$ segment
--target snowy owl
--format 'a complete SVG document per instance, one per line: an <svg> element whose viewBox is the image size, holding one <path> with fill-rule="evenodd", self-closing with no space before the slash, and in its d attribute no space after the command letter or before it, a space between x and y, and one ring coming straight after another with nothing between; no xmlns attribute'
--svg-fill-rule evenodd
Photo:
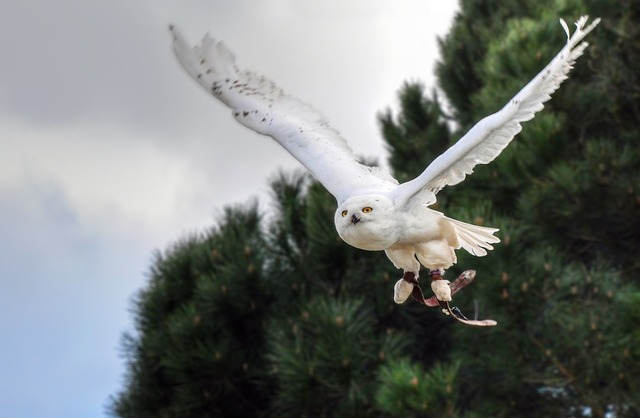
<svg viewBox="0 0 640 418"><path fill-rule="evenodd" d="M430 208L436 201L436 195L443 187L460 183L479 164L486 164L495 159L521 129L521 123L532 119L563 81L578 57L582 55L588 44L581 40L598 24L599 18L586 27L588 16L583 16L576 23L576 30L571 36L567 23L559 19L567 35L567 43L545 68L499 111L481 120L449 149L437 158L416 178L401 184L383 169L362 165L338 132L329 126L321 114L309 105L286 94L270 80L236 67L234 56L223 44L206 35L201 43L191 48L180 33L171 25L174 52L184 69L206 90L229 107L237 121L260 134L270 136L305 166L338 201L334 220L338 234L346 243L363 250L384 251L396 268L403 270L404 274L394 287L394 301L402 304L410 295L430 306L436 306L424 297L417 281L421 264L429 269L432 276L431 288L443 310L460 320L467 320L454 308L448 308L451 295L473 278L467 274L452 283L442 279L443 271L457 262L455 250L461 248L476 256L484 256L499 239L494 236L498 229L473 225L450 218ZM479 325L495 325L491 322Z"/></svg>

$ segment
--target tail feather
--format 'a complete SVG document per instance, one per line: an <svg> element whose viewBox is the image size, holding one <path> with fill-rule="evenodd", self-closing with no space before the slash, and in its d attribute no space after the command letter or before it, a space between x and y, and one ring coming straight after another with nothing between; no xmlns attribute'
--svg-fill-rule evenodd
<svg viewBox="0 0 640 418"><path fill-rule="evenodd" d="M483 256L487 255L487 250L492 250L493 248L492 244L500 242L500 239L493 235L500 230L496 228L484 227L462 222L454 219L447 218L452 224L455 230L461 247L474 256Z"/></svg>

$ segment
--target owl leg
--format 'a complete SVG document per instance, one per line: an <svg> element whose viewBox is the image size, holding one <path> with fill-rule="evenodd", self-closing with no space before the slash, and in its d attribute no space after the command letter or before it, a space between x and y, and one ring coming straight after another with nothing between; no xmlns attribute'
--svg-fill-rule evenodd
<svg viewBox="0 0 640 418"><path fill-rule="evenodd" d="M421 303L426 305L426 301L423 293L418 281L418 279L415 274L411 272L405 271L403 277L399 280L402 282L407 282L410 286L411 292L411 296L417 301Z"/></svg>
<svg viewBox="0 0 640 418"><path fill-rule="evenodd" d="M404 245L406 246L396 246L385 249L385 252L388 257L393 263L395 267L403 269L403 277L397 281L394 287L394 301L399 304L405 302L407 298L411 295L414 290L417 279L419 273L420 265L416 258L412 246Z"/></svg>

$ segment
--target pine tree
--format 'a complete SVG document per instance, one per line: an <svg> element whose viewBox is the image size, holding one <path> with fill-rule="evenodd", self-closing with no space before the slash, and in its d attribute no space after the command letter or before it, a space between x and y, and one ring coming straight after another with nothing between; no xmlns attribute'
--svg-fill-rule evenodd
<svg viewBox="0 0 640 418"><path fill-rule="evenodd" d="M129 372L127 387L112 403L110 408L115 415L123 417L173 417L192 416L209 417L218 416L233 417L262 416L270 398L270 379L265 366L265 333L268 302L271 296L263 275L264 257L264 235L260 228L261 222L256 203L243 208L227 208L219 227L206 234L189 237L177 243L163 254L157 254L151 268L149 285L138 294L134 304L136 334L126 334L124 346Z"/></svg>
<svg viewBox="0 0 640 418"><path fill-rule="evenodd" d="M638 2L603 3L599 2L484 2L464 2L450 35L441 42L443 61L438 67L439 79L452 108L459 129L454 138L468 129L470 123L498 109L553 56L564 35L558 29L556 16L568 18L585 12L605 18L590 40L592 44L566 84L496 161L480 168L463 183L438 194L441 208L456 218L500 227L503 243L484 260L459 253L458 268L477 268L478 282L457 297L462 305L475 303L500 322L497 328L479 336L477 330L457 327L452 357L461 360L459 409L465 414L483 416L583 416L585 409L598 418L613 410L617 417L638 415L638 315L638 285L633 281L638 272L637 249L640 240L639 193L638 76L632 60L638 56ZM460 63L474 61L473 67L458 68ZM416 116L399 115L398 124ZM426 145L423 154L432 153Z"/></svg>
<svg viewBox="0 0 640 418"><path fill-rule="evenodd" d="M136 334L126 334L124 346L129 371L127 387L111 401L111 412L120 417L232 416L338 416L345 417L384 416L385 407L375 402L376 395L385 385L396 386L385 377L378 379L380 367L392 370L389 362L407 362L412 353L414 358L441 362L442 350L447 344L446 319L415 305L400 309L392 300L392 278L397 274L385 258L344 245L339 239L333 225L333 198L307 175L281 175L272 181L274 209L268 222L259 215L255 206L228 208L217 227L206 233L183 240L155 259L150 274L150 283L135 299ZM414 366L406 372L423 382L414 388L414 399L432 399L442 378L450 383L452 373L443 365L440 380L422 380L424 373ZM454 398L451 391L442 394L438 399Z"/></svg>
<svg viewBox="0 0 640 418"><path fill-rule="evenodd" d="M497 110L546 64L565 40L557 22L559 15L570 21L587 12L604 20L589 38L591 45L561 89L495 162L479 168L461 184L440 191L435 208L464 221L499 227L502 241L486 258L476 258L458 251L458 265L446 272L449 280L468 267L478 270L477 280L453 299L469 315L476 309L500 322L495 329L476 329L455 324L439 312L410 301L400 306L392 302L392 286L399 275L383 254L360 251L340 242L333 225L334 199L305 173L278 174L271 181L272 209L262 216L255 204L228 208L212 230L183 239L155 258L150 270L149 284L134 299L135 332L123 336L123 348L128 367L127 385L111 401L110 412L121 417L423 417L514 417L584 416L603 417L610 411L618 418L640 415L640 290L635 279L640 270L636 249L640 246L640 135L639 76L635 70L640 64L640 4L632 0L605 2L593 0L463 1L449 35L440 41L442 59L437 69L440 93L406 82L399 92L400 112L383 111L378 118L390 152L390 163L399 181L411 179L482 117Z"/></svg>

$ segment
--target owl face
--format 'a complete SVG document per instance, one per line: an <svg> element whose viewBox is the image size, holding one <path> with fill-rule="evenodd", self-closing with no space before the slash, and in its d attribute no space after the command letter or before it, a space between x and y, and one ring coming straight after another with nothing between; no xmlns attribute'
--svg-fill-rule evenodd
<svg viewBox="0 0 640 418"><path fill-rule="evenodd" d="M343 240L354 247L366 250L383 250L394 244L397 240L397 227L396 208L391 200L381 195L364 195L348 199L339 206L335 214L334 220L338 233Z"/></svg>

